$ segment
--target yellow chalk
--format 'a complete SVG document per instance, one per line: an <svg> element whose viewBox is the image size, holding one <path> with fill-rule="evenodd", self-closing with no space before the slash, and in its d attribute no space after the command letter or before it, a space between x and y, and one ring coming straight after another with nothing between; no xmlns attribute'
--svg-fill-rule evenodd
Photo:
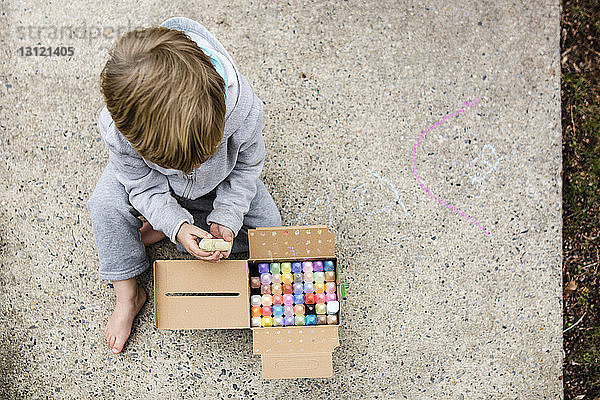
<svg viewBox="0 0 600 400"><path fill-rule="evenodd" d="M228 242L223 239L208 239L204 238L200 240L199 245L200 249L206 251L214 251L216 250L225 252L231 250L232 242Z"/></svg>

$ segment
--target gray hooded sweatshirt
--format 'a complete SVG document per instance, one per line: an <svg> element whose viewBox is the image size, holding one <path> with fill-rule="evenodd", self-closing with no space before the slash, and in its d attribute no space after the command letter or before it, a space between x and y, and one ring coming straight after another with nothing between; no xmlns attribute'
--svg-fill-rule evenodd
<svg viewBox="0 0 600 400"><path fill-rule="evenodd" d="M171 190L178 196L189 199L196 199L216 189L216 196L213 203L213 209L205 219L208 225L214 222L230 228L236 236L242 225L244 218L256 193L256 183L264 165L265 149L262 133L262 118L263 104L253 91L247 80L238 70L231 57L218 40L199 23L184 17L174 17L163 22L161 26L182 31L209 54L220 61L227 87L225 102L226 106L224 135L216 153L187 176L181 170L163 168L141 157L116 127L106 106L100 112L98 124L101 135L109 151L109 162L114 165L117 178L124 186L132 206L144 216L154 228L164 232L174 244L180 227L185 221L193 225L193 216L171 195Z"/></svg>

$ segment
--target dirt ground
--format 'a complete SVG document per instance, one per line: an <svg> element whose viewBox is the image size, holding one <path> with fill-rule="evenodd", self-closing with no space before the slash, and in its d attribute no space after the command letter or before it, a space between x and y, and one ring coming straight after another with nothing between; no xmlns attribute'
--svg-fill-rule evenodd
<svg viewBox="0 0 600 400"><path fill-rule="evenodd" d="M600 55L598 41L600 34L600 1L595 0L563 1L561 44L562 81L563 169L563 214L564 344L565 353L564 370L564 391L566 399L600 399L600 274L599 270L600 254L600 152Z"/></svg>

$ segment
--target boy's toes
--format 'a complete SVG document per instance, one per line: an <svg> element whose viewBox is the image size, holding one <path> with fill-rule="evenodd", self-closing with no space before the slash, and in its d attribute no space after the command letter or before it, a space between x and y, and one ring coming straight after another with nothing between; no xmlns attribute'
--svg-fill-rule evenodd
<svg viewBox="0 0 600 400"><path fill-rule="evenodd" d="M114 336L109 336L107 339L108 346L111 348L113 348L114 344L116 340L116 337Z"/></svg>
<svg viewBox="0 0 600 400"><path fill-rule="evenodd" d="M112 352L115 354L121 352L126 341L120 338L116 338L115 342L114 343L111 347L112 347Z"/></svg>

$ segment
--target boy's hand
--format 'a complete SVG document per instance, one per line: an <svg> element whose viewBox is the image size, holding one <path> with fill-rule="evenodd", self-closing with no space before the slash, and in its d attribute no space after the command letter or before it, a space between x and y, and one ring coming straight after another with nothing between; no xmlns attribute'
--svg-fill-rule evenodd
<svg viewBox="0 0 600 400"><path fill-rule="evenodd" d="M233 242L234 236L232 230L222 225L212 222L210 228L210 233L216 238L223 239L228 242ZM227 258L230 254L231 250L224 252L216 251L221 254L222 258ZM232 244L233 249L233 243Z"/></svg>
<svg viewBox="0 0 600 400"><path fill-rule="evenodd" d="M218 261L221 257L221 252L219 251L208 252L204 251L199 248L198 238L214 238L211 234L191 224L184 222L177 233L176 240L183 245L188 252L199 259L207 261Z"/></svg>

